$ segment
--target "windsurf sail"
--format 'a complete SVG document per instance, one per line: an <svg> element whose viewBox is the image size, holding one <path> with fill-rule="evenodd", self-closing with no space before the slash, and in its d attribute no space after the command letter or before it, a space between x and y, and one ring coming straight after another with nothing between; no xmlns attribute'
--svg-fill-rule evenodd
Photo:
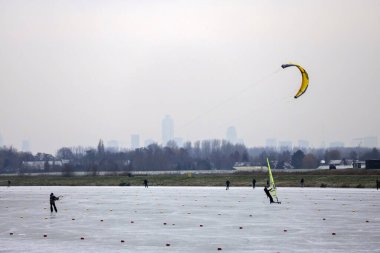
<svg viewBox="0 0 380 253"><path fill-rule="evenodd" d="M270 163L269 164L269 159L267 158L268 169L269 175L270 184L269 185L269 191L274 201L279 202L277 195L276 185L275 184L271 170Z"/></svg>

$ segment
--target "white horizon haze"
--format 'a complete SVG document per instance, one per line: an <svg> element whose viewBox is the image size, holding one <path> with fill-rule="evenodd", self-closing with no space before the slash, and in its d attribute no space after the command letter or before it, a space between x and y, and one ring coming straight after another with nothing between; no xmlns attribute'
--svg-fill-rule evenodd
<svg viewBox="0 0 380 253"><path fill-rule="evenodd" d="M175 122L174 136L190 141L225 138L227 128L232 125L236 128L238 135L248 147L263 146L267 139L290 140L295 143L299 140L308 140L311 146L319 147L321 143L340 142L351 145L353 139L369 136L380 137L379 99L380 89L378 78L380 71L380 1L339 0L229 1L222 0L192 1L173 0L141 1L98 0L92 1L0 0L0 138L3 144L21 149L23 141L29 145L31 151L54 153L61 147L84 146L96 146L100 138L105 141L116 140L123 146L130 147L131 134L139 134L141 141L154 140L161 144L161 121L168 113ZM292 98L300 86L301 76L296 68L281 69L281 63L297 62L309 72L310 84L306 93L298 99Z"/></svg>

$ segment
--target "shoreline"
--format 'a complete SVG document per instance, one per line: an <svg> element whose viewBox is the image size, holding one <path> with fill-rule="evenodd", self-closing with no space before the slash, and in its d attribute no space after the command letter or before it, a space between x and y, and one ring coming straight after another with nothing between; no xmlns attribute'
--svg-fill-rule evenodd
<svg viewBox="0 0 380 253"><path fill-rule="evenodd" d="M263 187L266 183L268 175L264 172L234 172L236 173L193 174L189 173L181 174L134 175L113 175L91 176L87 175L79 176L53 176L49 175L29 176L8 176L0 175L0 186L7 187L7 180L11 180L11 187L14 186L143 186L144 179L149 180L149 186L225 186L226 179L231 182L231 187L237 186L240 187L252 187L252 179L255 178L256 182L256 187ZM304 178L304 187L341 188L376 188L376 180L380 178L380 170L362 170L322 171L298 172L287 173L289 172L277 172L273 173L275 182L277 187L300 187L300 179Z"/></svg>

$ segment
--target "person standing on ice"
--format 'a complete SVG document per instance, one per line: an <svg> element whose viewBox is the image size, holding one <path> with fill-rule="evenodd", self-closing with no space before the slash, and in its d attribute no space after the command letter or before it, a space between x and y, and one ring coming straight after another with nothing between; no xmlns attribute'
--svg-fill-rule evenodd
<svg viewBox="0 0 380 253"><path fill-rule="evenodd" d="M266 185L264 188L264 191L269 199L270 199L270 203L274 203L273 199L270 193L270 189L266 188L268 187Z"/></svg>
<svg viewBox="0 0 380 253"><path fill-rule="evenodd" d="M303 189L304 185L304 178L301 178L300 183L300 184Z"/></svg>
<svg viewBox="0 0 380 253"><path fill-rule="evenodd" d="M144 179L144 184L145 188L148 188L148 180L146 179Z"/></svg>
<svg viewBox="0 0 380 253"><path fill-rule="evenodd" d="M226 190L229 190L230 182L228 179L226 182Z"/></svg>
<svg viewBox="0 0 380 253"><path fill-rule="evenodd" d="M54 195L52 192L50 195L50 209L52 213L53 211L53 207L56 213L57 213L57 209L55 203L56 200L59 200L59 197L54 196Z"/></svg>
<svg viewBox="0 0 380 253"><path fill-rule="evenodd" d="M253 178L252 182L252 186L254 190L256 182L255 178Z"/></svg>

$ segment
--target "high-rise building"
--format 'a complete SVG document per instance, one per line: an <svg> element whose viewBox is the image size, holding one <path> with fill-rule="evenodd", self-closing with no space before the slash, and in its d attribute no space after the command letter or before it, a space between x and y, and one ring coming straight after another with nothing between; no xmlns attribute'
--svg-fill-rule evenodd
<svg viewBox="0 0 380 253"><path fill-rule="evenodd" d="M277 140L273 138L268 138L270 139L266 139L266 144L265 146L269 148L277 148Z"/></svg>
<svg viewBox="0 0 380 253"><path fill-rule="evenodd" d="M298 147L304 149L308 149L309 147L309 142L306 140L298 140Z"/></svg>
<svg viewBox="0 0 380 253"><path fill-rule="evenodd" d="M237 132L235 127L233 126L231 126L227 128L226 137L227 141L228 141L233 144L236 144L237 142Z"/></svg>
<svg viewBox="0 0 380 253"><path fill-rule="evenodd" d="M119 145L118 141L114 140L110 140L106 142L108 143L107 144L106 149L111 152L118 152L119 150Z"/></svg>
<svg viewBox="0 0 380 253"><path fill-rule="evenodd" d="M292 141L279 141L279 147L281 151L290 150L292 149Z"/></svg>
<svg viewBox="0 0 380 253"><path fill-rule="evenodd" d="M373 148L378 147L378 141L377 137L373 136L367 136L369 137L364 137L363 140L363 145L364 147Z"/></svg>
<svg viewBox="0 0 380 253"><path fill-rule="evenodd" d="M183 145L183 139L179 137L175 137L174 140L176 144L178 147L182 147Z"/></svg>
<svg viewBox="0 0 380 253"><path fill-rule="evenodd" d="M28 140L24 140L23 139L22 144L21 150L24 152L28 152L32 151L30 149L30 142Z"/></svg>
<svg viewBox="0 0 380 253"><path fill-rule="evenodd" d="M132 150L134 150L138 148L140 148L140 136L137 134L132 134L131 137L131 146Z"/></svg>
<svg viewBox="0 0 380 253"><path fill-rule="evenodd" d="M353 141L353 145L356 146L371 148L379 147L378 146L378 140L376 136L366 136L368 137L356 138Z"/></svg>
<svg viewBox="0 0 380 253"><path fill-rule="evenodd" d="M150 145L155 143L156 142L152 139L146 139L144 143L144 146L147 147Z"/></svg>
<svg viewBox="0 0 380 253"><path fill-rule="evenodd" d="M333 141L335 142L331 142L329 145L330 148L335 148L344 147L344 143L340 141Z"/></svg>
<svg viewBox="0 0 380 253"><path fill-rule="evenodd" d="M168 142L169 141L174 139L174 123L170 115L166 115L164 119L162 121L162 137L163 145L166 145Z"/></svg>

